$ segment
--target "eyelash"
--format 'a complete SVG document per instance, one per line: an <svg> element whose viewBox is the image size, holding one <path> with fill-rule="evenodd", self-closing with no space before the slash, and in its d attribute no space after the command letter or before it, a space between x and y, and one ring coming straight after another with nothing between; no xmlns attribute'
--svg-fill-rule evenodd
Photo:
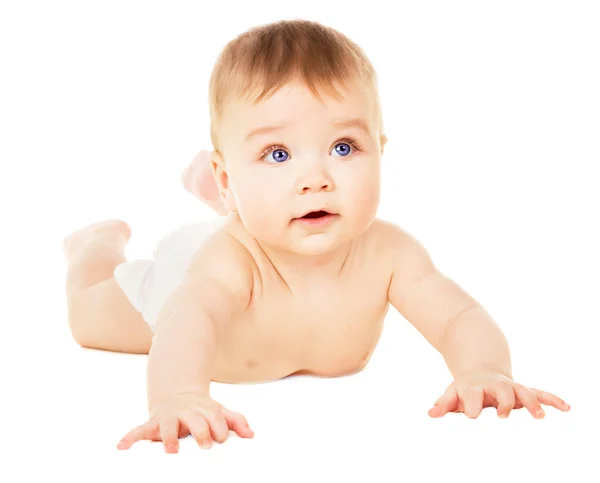
<svg viewBox="0 0 600 483"><path fill-rule="evenodd" d="M343 143L350 145L355 151L360 152L362 151L361 145L355 139L351 138L344 138L337 140L334 146L338 144ZM264 149L259 156L259 160L263 160L267 155L276 150L283 149L287 149L281 144L273 144Z"/></svg>

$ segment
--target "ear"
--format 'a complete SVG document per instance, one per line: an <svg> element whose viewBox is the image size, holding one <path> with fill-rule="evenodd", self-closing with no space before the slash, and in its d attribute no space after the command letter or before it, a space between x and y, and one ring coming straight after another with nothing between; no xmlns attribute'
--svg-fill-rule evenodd
<svg viewBox="0 0 600 483"><path fill-rule="evenodd" d="M223 158L217 151L212 151L210 157L210 164L213 176L217 186L221 200L229 212L237 212L237 206L230 186L230 182Z"/></svg>
<svg viewBox="0 0 600 483"><path fill-rule="evenodd" d="M388 139L386 135L382 134L380 137L381 154L383 155L385 145L387 144Z"/></svg>

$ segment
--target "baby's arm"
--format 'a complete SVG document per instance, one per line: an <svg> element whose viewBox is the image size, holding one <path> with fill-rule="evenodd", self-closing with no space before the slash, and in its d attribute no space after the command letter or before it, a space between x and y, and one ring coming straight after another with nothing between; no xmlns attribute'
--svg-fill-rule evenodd
<svg viewBox="0 0 600 483"><path fill-rule="evenodd" d="M155 439L162 440L168 452L177 452L178 436L184 436L191 433L201 445L206 442L209 446L213 441L224 442L231 428L243 437L252 437L252 433L243 416L228 410L210 398L209 390L219 338L236 318L247 306L252 288L252 274L247 253L239 243L224 232L218 232L200 250L188 270L184 281L175 291L159 314L152 346L148 355L147 380L149 419L147 423L133 430L124 439L123 449L130 447L134 442L143 439Z"/></svg>
<svg viewBox="0 0 600 483"><path fill-rule="evenodd" d="M553 394L539 389L527 387L513 380L509 347L504 334L481 305L455 283L436 269L424 247L415 239L398 228L392 228L390 232L393 273L389 288L389 300L399 311L443 356L454 380L429 411L430 417L440 417L449 412L464 412L469 418L476 418L484 407L496 406L499 417L508 417L511 410L526 407L535 418L543 418L545 414L540 404L552 406L566 412L571 408L567 403Z"/></svg>
<svg viewBox="0 0 600 483"><path fill-rule="evenodd" d="M438 271L423 245L410 235L397 227L389 227L389 234L393 272L388 295L389 301L428 341L434 348L440 352L453 376L472 370L492 370L511 377L511 362L508 344L504 334L483 307L456 283Z"/></svg>

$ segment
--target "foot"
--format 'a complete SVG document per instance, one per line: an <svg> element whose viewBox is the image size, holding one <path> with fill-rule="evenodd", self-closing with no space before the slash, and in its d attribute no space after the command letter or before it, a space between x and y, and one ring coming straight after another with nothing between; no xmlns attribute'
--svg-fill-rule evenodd
<svg viewBox="0 0 600 483"><path fill-rule="evenodd" d="M110 247L122 252L131 235L130 227L123 221L119 220L106 220L83 227L65 238L63 242L63 248L67 261L79 255L87 248L96 244L109 245Z"/></svg>
<svg viewBox="0 0 600 483"><path fill-rule="evenodd" d="M205 203L220 215L227 215L228 211L221 201L219 192L212 173L210 162L210 153L204 149L198 153L187 168L183 172L180 179L185 189L197 198Z"/></svg>

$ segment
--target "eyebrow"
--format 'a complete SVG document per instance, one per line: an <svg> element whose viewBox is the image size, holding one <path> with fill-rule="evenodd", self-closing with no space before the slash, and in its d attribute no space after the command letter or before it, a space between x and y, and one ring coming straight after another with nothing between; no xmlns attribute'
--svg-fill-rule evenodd
<svg viewBox="0 0 600 483"><path fill-rule="evenodd" d="M369 133L368 123L362 118L353 118L331 122L333 125L339 128L352 128L354 127L360 129L368 135ZM256 136L263 135L284 129L288 124L278 124L280 125L266 126L257 128L249 132L244 139L244 143L248 142L252 138Z"/></svg>

